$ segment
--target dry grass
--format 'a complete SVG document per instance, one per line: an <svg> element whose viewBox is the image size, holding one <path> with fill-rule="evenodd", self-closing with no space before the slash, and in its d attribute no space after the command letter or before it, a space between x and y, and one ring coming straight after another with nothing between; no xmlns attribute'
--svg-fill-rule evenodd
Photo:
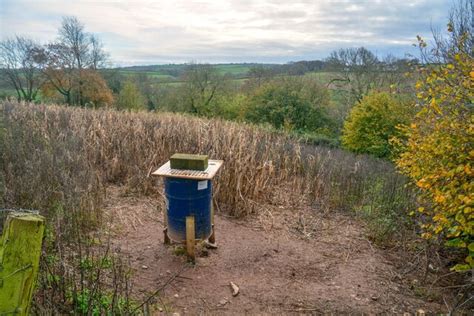
<svg viewBox="0 0 474 316"><path fill-rule="evenodd" d="M5 150L7 161L24 161L24 165L15 163L6 170L10 190L6 193L7 200L19 201L25 198L35 201L44 201L55 191L57 186L69 186L71 176L85 189L89 184L97 188L90 192L101 192L100 183L117 183L126 184L130 190L146 193L156 190L155 179L149 177L149 173L167 160L174 152L206 153L211 157L225 160L225 166L215 185L218 202L229 207L229 212L234 215L245 215L254 211L253 203L263 199L271 193L273 185L289 179L300 171L299 146L286 137L267 133L256 128L217 120L212 121L170 114L154 115L147 113L126 113L104 110L95 111L54 106L37 105L33 106L4 103L4 109L9 130L14 134L20 134L23 139L6 141L16 148ZM17 190L24 179L17 179L20 174L39 182L29 188ZM58 174L59 179L44 179L59 167L63 171ZM35 171L31 169L35 167L28 163L29 159L44 163ZM60 156L66 159L64 166L58 166L56 159ZM19 151L15 144L23 144L24 149ZM44 190L36 190L41 185ZM15 196L24 193L24 197ZM54 187L45 188L46 184Z"/></svg>
<svg viewBox="0 0 474 316"><path fill-rule="evenodd" d="M6 157L7 161L31 159L37 161L37 155L50 155L38 170L7 170L12 188L17 188L14 178L22 173L47 185L43 178L51 173L51 168L57 168L56 151L64 151L68 168L59 174L60 185L69 185L69 177L80 178L85 187L95 187L91 192L94 201L99 199L100 183L115 183L126 184L130 190L145 193L149 193L156 189L155 180L149 176L150 172L166 161L175 152L208 154L212 158L223 159L226 164L216 182L215 189L218 202L232 215L241 216L256 212L256 204L271 197L274 186L284 183L301 192L309 194L316 201L329 207L349 209L373 202L366 199L378 199L403 188L404 179L395 173L391 164L364 156L357 156L340 150L311 146L302 146L287 136L268 132L255 127L218 120L209 120L172 114L126 113L107 110L87 110L57 106L4 104L8 128L15 128L24 135L25 151L11 150L13 157ZM39 191L35 185L24 195L38 201L36 194L53 193L54 188ZM6 196L19 194L25 190L10 190ZM379 192L374 192L371 186L378 181ZM47 139L51 143L47 149L43 144Z"/></svg>
<svg viewBox="0 0 474 316"><path fill-rule="evenodd" d="M257 127L218 120L210 120L172 114L126 113L109 110L90 110L70 107L23 104L4 101L0 106L4 124L2 150L1 174L5 182L2 204L9 207L38 208L50 219L55 236L49 244L55 254L64 255L64 246L78 248L94 227L101 226L102 215L101 208L106 186L110 184L125 184L130 191L147 194L157 191L156 180L149 174L177 152L206 154L215 159L224 159L225 165L214 185L218 209L234 216L258 214L263 204L270 202L276 187L286 187L319 208L327 210L355 210L367 218L375 240L396 232L404 213L413 207L414 195L405 188L405 179L397 174L390 163L363 156L357 156L338 149L302 145L285 135L265 131ZM66 267L56 265L57 273L64 277ZM70 263L83 257L56 258ZM73 278L72 284L77 283L77 275ZM69 271L75 271L73 263Z"/></svg>
<svg viewBox="0 0 474 316"><path fill-rule="evenodd" d="M127 265L111 252L106 236L96 232L96 228L102 227L102 217L101 206L105 192L104 184L101 174L89 161L84 150L85 142L75 135L76 130L71 125L67 115L55 116L47 111L31 111L28 105L1 104L0 111L4 129L0 132L1 156L0 162L2 185L0 207L37 209L48 218L45 236L39 281L39 290L35 296L33 311L37 314L63 314L72 311L79 314L99 313L109 310L125 312L130 306L128 296L130 292L127 276Z"/></svg>

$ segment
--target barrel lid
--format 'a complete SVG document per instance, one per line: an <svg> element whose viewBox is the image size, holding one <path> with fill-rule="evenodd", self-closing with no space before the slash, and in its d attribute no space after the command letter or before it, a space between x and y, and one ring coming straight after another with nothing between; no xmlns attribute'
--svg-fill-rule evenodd
<svg viewBox="0 0 474 316"><path fill-rule="evenodd" d="M207 169L203 171L197 170L189 170L171 169L170 165L170 161L167 162L151 174L154 176L158 176L178 178L186 179L205 180L209 180L213 178L216 174L223 164L223 160L209 160Z"/></svg>

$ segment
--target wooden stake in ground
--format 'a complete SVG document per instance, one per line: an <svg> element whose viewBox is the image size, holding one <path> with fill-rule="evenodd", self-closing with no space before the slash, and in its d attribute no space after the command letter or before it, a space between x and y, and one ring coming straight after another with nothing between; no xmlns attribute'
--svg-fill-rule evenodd
<svg viewBox="0 0 474 316"><path fill-rule="evenodd" d="M8 216L4 226L4 230L0 240L0 314L14 315L29 315L29 309L37 277L44 230L44 219L41 215L22 213L13 213Z"/></svg>
<svg viewBox="0 0 474 316"><path fill-rule="evenodd" d="M215 245L215 233L214 216L214 209L212 201L212 198L211 200L211 228L212 230L211 235L208 239L209 243Z"/></svg>
<svg viewBox="0 0 474 316"><path fill-rule="evenodd" d="M186 245L188 258L193 262L195 261L195 221L194 216L187 216L186 219Z"/></svg>
<svg viewBox="0 0 474 316"><path fill-rule="evenodd" d="M167 245L171 244L171 241L168 235L168 221L167 210L165 210L164 215L164 227L165 227L163 231L164 235L164 244Z"/></svg>

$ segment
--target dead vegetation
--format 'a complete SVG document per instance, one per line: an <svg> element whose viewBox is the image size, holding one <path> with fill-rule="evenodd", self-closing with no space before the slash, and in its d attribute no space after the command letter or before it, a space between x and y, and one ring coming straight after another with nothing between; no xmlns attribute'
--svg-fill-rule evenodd
<svg viewBox="0 0 474 316"><path fill-rule="evenodd" d="M252 126L217 120L208 120L171 114L127 113L105 110L88 110L55 106L16 104L7 102L3 104L10 144L21 144L22 148L6 148L5 159L10 162L6 169L10 189L6 194L6 200L20 201L19 193L33 201L44 201L69 198L61 195L75 188L67 188L75 183L81 184L81 193L94 195L86 198L93 207L100 204L100 199L105 183L125 184L132 191L146 194L156 191L155 180L148 175L175 152L202 153L225 161L224 169L214 186L219 208L225 208L230 215L242 216L258 212L258 205L272 195L275 186L285 184L290 189L301 193L320 205L332 209L371 209L381 205L389 205L401 210L412 202L411 193L404 188L405 181L403 177L395 173L392 164L364 156L358 156L336 149L301 145L287 136L268 132ZM27 191L18 189L22 182L22 177L51 186L46 190L37 190L33 185ZM57 178L45 180L58 167L65 171L58 174ZM79 194L69 196L77 199Z"/></svg>
<svg viewBox="0 0 474 316"><path fill-rule="evenodd" d="M5 183L1 202L4 206L39 209L49 219L50 231L46 241L40 292L35 298L38 311L64 311L72 308L79 313L90 313L95 307L98 312L112 309L119 313L127 313L137 309L129 300L130 289L126 264L110 251L107 235L98 233L96 228L104 226L102 208L108 184L124 185L129 193L154 194L159 190L150 173L176 152L207 154L210 158L223 159L226 163L214 185L217 211L232 216L256 216L262 229L271 230L274 224L273 206L289 197L275 192L291 192L292 196L322 212L354 211L367 221L369 239L385 244L389 240L404 240L406 231L408 214L415 206L415 194L405 186L405 178L395 172L390 163L365 156L357 156L338 149L302 145L288 136L270 132L249 125L170 114L130 113L107 110L94 110L50 105L22 104L5 101L0 106L3 118L1 174ZM294 230L305 238L312 238L317 232L318 218L305 213L298 215L299 219L291 224Z"/></svg>

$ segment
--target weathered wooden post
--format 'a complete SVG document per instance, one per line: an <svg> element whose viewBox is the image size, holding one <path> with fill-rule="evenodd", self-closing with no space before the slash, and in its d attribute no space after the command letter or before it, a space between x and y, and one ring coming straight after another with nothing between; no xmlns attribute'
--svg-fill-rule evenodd
<svg viewBox="0 0 474 316"><path fill-rule="evenodd" d="M32 297L37 278L42 245L42 241L44 230L44 218L40 215L29 213L10 213L6 219L0 241L0 315L28 315Z"/></svg>

